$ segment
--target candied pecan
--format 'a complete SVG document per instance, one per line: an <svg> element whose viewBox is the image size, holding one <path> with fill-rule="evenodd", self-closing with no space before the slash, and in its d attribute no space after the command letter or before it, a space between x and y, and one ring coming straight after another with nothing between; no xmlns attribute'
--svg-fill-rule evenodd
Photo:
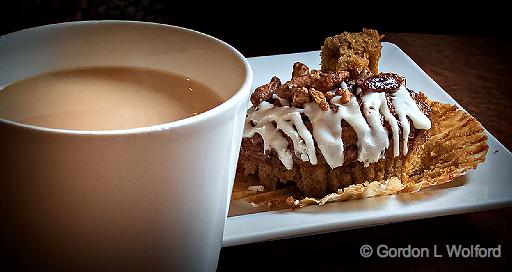
<svg viewBox="0 0 512 272"><path fill-rule="evenodd" d="M291 80L287 82L279 88L277 92L280 97L285 98L279 94L282 94L286 96L286 92L292 89L302 87L310 88L314 88L319 91L326 92L331 90L345 80L349 78L349 73L346 71L342 71L334 73L324 73L314 70L309 74L292 78Z"/></svg>
<svg viewBox="0 0 512 272"><path fill-rule="evenodd" d="M310 102L310 95L308 89L307 89L304 87L300 88L297 88L292 90L293 94L292 101L292 105L297 107L298 106L302 106L306 103Z"/></svg>
<svg viewBox="0 0 512 272"><path fill-rule="evenodd" d="M351 92L347 89L341 89L339 96L340 96L340 103L345 104L349 102L351 97Z"/></svg>
<svg viewBox="0 0 512 272"><path fill-rule="evenodd" d="M289 81L285 83L285 85L287 84L291 86L293 87L291 88L303 87L310 88L314 81L315 81L314 74L315 76L314 72L309 74L293 78Z"/></svg>
<svg viewBox="0 0 512 272"><path fill-rule="evenodd" d="M330 91L331 90L342 82L349 78L350 74L346 71L339 71L335 73L321 73L319 78L318 79L313 81L310 87L314 88L319 91L324 92Z"/></svg>
<svg viewBox="0 0 512 272"><path fill-rule="evenodd" d="M274 76L269 83L268 83L257 88L251 96L251 101L254 106L258 105L263 101L270 99L278 87L281 86L281 82L279 78L275 76Z"/></svg>
<svg viewBox="0 0 512 272"><path fill-rule="evenodd" d="M293 94L292 91L293 88L288 82L278 87L275 92L277 96L278 96L283 99L289 99L291 98Z"/></svg>
<svg viewBox="0 0 512 272"><path fill-rule="evenodd" d="M351 67L353 68L349 69L350 74L352 79L355 79L359 77L359 76L365 68L363 67Z"/></svg>
<svg viewBox="0 0 512 272"><path fill-rule="evenodd" d="M323 73L320 72L322 71L316 70L312 70L310 74L311 74L311 78L314 79L320 79L320 78Z"/></svg>
<svg viewBox="0 0 512 272"><path fill-rule="evenodd" d="M277 88L275 92L280 98L285 99L291 99L293 95L293 94L292 90L304 87L309 88L311 79L309 73L308 75L300 76L292 78L291 80L282 85Z"/></svg>
<svg viewBox="0 0 512 272"><path fill-rule="evenodd" d="M280 100L274 97L273 97L271 101L269 102L275 106L279 107L283 106L283 105Z"/></svg>
<svg viewBox="0 0 512 272"><path fill-rule="evenodd" d="M324 95L327 100L331 100L335 95L336 94L332 91L328 91L324 93Z"/></svg>
<svg viewBox="0 0 512 272"><path fill-rule="evenodd" d="M315 88L311 88L309 92L311 95L315 103L320 107L322 111L325 111L329 109L329 105L323 93L314 89Z"/></svg>
<svg viewBox="0 0 512 272"><path fill-rule="evenodd" d="M296 77L305 75L309 74L309 67L304 64L300 62L295 62L293 66L292 77Z"/></svg>
<svg viewBox="0 0 512 272"><path fill-rule="evenodd" d="M397 74L391 73L380 73L380 74L372 76L366 79L360 87L365 92L385 92L392 93L397 91L404 81L405 79Z"/></svg>
<svg viewBox="0 0 512 272"><path fill-rule="evenodd" d="M350 75L348 71L341 71L334 73L324 73L320 71L316 70L310 71L312 72L302 75L293 76L291 80L276 88L275 92L280 98L292 100L293 90L298 89L304 87L307 89L313 88L321 92L326 92L330 91L337 86L342 82L348 79ZM300 66L300 64L295 63L297 64L293 66Z"/></svg>
<svg viewBox="0 0 512 272"><path fill-rule="evenodd" d="M369 77L373 76L372 72L367 68L355 67L350 72L351 76L354 80L357 85L362 85L366 79L370 78Z"/></svg>

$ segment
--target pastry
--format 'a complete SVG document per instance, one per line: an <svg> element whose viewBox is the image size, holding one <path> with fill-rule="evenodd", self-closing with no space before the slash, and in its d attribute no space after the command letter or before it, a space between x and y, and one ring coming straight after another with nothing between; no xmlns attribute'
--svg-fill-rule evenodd
<svg viewBox="0 0 512 272"><path fill-rule="evenodd" d="M474 168L485 159L488 148L484 131L480 123L466 112L454 106L430 100L425 94L408 89L406 77L393 73L379 73L377 65L380 54L380 35L374 30L364 30L360 33L345 33L326 39L321 54L321 71L311 69L299 62L294 64L291 80L284 83L275 76L270 82L256 89L251 97L252 107L248 110L238 165L233 198L245 198L260 195L259 203L282 203L292 207L358 198L417 191L430 186L448 182ZM248 179L255 185L262 186L268 197L236 185L245 183ZM291 184L296 190L287 189Z"/></svg>

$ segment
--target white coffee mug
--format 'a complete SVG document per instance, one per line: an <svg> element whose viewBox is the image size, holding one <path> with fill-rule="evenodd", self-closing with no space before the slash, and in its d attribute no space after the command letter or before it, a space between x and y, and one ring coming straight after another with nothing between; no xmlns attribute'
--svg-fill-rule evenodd
<svg viewBox="0 0 512 272"><path fill-rule="evenodd" d="M222 41L197 32L177 27L152 23L113 21L90 21L49 25L20 31L0 37L0 86L34 75L61 69L92 66L121 65L154 68L186 75L210 87L226 101L220 105L196 116L160 125L122 130L88 131L43 128L0 118L0 211L2 247L9 250L15 264L23 268L43 268L97 271L119 270L128 271L204 271L215 270L221 246L223 229L232 187L252 78L252 71L246 59L236 50Z"/></svg>

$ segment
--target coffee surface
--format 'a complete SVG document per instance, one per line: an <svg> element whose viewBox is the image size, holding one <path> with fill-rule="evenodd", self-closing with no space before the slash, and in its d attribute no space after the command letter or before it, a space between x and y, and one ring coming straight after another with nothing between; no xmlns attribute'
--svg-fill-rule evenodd
<svg viewBox="0 0 512 272"><path fill-rule="evenodd" d="M110 130L142 127L161 124L185 118L204 112L222 103L222 99L212 90L203 84L185 76L164 71L145 68L117 66L107 67L90 67L55 71L20 80L9 84L0 89L0 118L37 126L76 130Z"/></svg>

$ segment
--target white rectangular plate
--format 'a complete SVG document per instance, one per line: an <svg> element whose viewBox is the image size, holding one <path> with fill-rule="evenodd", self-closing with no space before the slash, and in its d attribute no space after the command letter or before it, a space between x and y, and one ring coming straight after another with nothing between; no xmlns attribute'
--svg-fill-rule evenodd
<svg viewBox="0 0 512 272"><path fill-rule="evenodd" d="M453 182L451 186L445 186L436 190L428 190L413 194L380 197L329 204L322 206L309 206L292 212L288 210L258 213L227 218L224 233L223 246L228 246L336 231L410 220L481 210L512 205L512 154L487 131L489 151L485 162L478 166L478 169L469 171L466 175ZM412 60L400 49L392 43L383 43L382 54L378 69L383 72L395 72L406 77L408 87L414 90L423 91L430 99L452 104L458 104ZM319 69L320 58L319 51L250 58L249 61L254 72L254 88L268 82L274 74L286 82L291 76L291 69L294 62L301 61L313 69Z"/></svg>

